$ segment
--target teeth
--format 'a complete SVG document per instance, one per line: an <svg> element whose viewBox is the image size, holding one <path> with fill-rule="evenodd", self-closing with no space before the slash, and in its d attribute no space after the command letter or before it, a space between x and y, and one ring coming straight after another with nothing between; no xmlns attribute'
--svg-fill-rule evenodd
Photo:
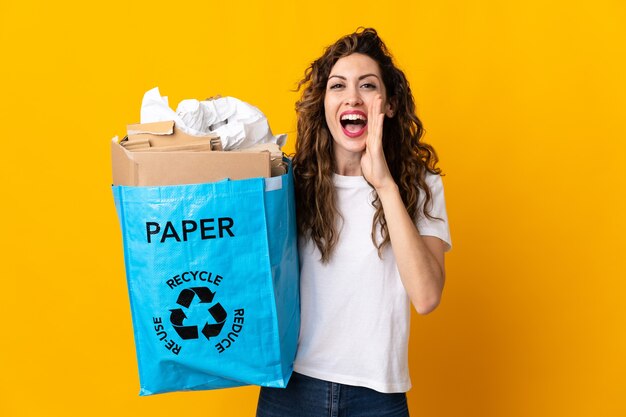
<svg viewBox="0 0 626 417"><path fill-rule="evenodd" d="M360 114L346 114L348 115L343 115L341 118L341 120L366 120L365 116L364 116Z"/></svg>

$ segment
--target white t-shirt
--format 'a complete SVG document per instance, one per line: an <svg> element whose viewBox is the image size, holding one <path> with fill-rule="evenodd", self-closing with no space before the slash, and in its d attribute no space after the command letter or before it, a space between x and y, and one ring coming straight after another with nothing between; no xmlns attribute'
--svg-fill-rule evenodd
<svg viewBox="0 0 626 417"><path fill-rule="evenodd" d="M333 180L337 191L338 209L343 218L338 220L339 240L328 264L322 264L319 251L312 240L300 239L299 247L301 266L301 327L298 350L294 366L296 372L316 378L349 385L362 386L386 393L408 391L411 386L408 369L408 342L410 323L410 301L401 281L392 249L389 244L384 250L381 261L371 238L372 221L375 210L371 203L373 199L373 189L362 176L342 176L334 174ZM426 181L432 192L432 206L429 214L444 220L433 220L421 217L417 225L421 235L435 236L443 240L449 250L451 243L441 177L427 173Z"/></svg>

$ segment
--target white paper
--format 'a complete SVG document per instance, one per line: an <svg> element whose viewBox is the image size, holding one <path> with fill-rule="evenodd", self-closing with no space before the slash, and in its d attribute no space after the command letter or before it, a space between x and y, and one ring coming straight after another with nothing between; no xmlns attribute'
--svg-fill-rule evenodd
<svg viewBox="0 0 626 417"><path fill-rule="evenodd" d="M175 112L169 106L167 97L161 97L158 86L146 92L143 98L141 110L141 123L147 123L174 120L177 127L189 134L199 136L205 136L211 134L219 134L224 150L244 149L260 143L275 143L282 147L286 140L286 134L273 135L265 115L254 106L232 97L225 97L204 101L189 99L180 102Z"/></svg>

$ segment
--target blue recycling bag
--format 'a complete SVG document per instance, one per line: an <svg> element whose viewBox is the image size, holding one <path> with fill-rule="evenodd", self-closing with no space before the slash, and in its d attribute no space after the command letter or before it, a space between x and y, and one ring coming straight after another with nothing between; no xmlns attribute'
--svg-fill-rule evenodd
<svg viewBox="0 0 626 417"><path fill-rule="evenodd" d="M251 384L272 387L285 387L292 372L300 323L299 306L299 271L296 235L293 182L290 168L284 176L188 185L156 186L113 186L113 193L122 231L124 254L140 380L140 396L174 391L215 389Z"/></svg>

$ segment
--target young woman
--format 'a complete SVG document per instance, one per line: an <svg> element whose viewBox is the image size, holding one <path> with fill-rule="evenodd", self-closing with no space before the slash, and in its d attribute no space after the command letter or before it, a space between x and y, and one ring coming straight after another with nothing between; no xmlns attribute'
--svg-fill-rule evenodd
<svg viewBox="0 0 626 417"><path fill-rule="evenodd" d="M411 387L408 371L408 339L411 302L419 314L427 314L439 304L444 284L444 253L451 247L441 178L434 149L421 141L422 124L415 114L414 100L403 72L396 68L384 44L373 29L362 29L339 40L308 68L298 87L304 89L296 107L298 118L298 136L294 166L301 269L301 332L293 375L286 389L261 388L257 417L332 416L407 416L408 412L405 392Z"/></svg>

